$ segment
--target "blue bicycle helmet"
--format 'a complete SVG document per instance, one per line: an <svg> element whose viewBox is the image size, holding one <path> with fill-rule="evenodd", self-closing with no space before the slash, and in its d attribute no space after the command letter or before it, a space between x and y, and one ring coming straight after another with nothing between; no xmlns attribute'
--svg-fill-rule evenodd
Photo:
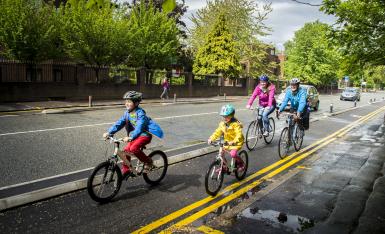
<svg viewBox="0 0 385 234"><path fill-rule="evenodd" d="M266 75L261 75L259 78L260 82L261 81L269 82L269 77Z"/></svg>
<svg viewBox="0 0 385 234"><path fill-rule="evenodd" d="M229 104L227 104L223 106L222 107L219 114L224 117L227 116L234 115L235 113L235 107L234 109L233 105Z"/></svg>

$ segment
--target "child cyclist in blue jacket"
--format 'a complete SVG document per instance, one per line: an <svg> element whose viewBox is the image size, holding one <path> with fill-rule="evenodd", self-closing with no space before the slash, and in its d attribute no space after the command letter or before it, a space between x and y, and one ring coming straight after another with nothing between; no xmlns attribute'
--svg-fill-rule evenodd
<svg viewBox="0 0 385 234"><path fill-rule="evenodd" d="M141 102L142 98L142 93L134 91L128 91L122 98L126 100L125 105L127 109L122 116L113 126L109 128L108 132L104 133L102 137L106 138L113 135L124 127L126 128L128 136L123 138L123 141L128 143L123 152L118 155L123 159L125 157L130 163L130 156L124 152L125 152L133 154L141 161L145 164L145 170L149 170L152 166L152 161L141 149L146 145L150 143L152 139L152 134L160 138L163 138L163 134L162 130L152 119L148 117L143 109L139 107L139 103ZM123 160L122 174L130 173L130 165L126 165Z"/></svg>

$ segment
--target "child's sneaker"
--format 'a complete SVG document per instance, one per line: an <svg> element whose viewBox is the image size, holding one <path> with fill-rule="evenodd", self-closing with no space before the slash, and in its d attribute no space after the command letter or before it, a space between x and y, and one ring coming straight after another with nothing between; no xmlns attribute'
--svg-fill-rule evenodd
<svg viewBox="0 0 385 234"><path fill-rule="evenodd" d="M121 172L124 178L125 175L131 174L131 170L130 167L123 163L122 166Z"/></svg>
<svg viewBox="0 0 385 234"><path fill-rule="evenodd" d="M240 161L238 162L237 163L237 171L240 172L244 171L245 170L245 166L244 162Z"/></svg>

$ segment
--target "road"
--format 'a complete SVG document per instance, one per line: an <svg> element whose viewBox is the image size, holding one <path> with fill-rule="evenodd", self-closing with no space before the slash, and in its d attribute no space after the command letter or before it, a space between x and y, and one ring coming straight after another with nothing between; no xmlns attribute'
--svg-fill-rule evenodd
<svg viewBox="0 0 385 234"><path fill-rule="evenodd" d="M0 121L0 138L2 143L0 147L0 175L3 179L0 183L0 187L11 185L93 167L106 158L106 154L111 152L111 146L100 138L107 128L122 115L124 108L106 110L89 111L61 114L52 114L48 115L42 114L11 116L1 116ZM205 142L208 137L217 126L220 119L217 113L223 103L211 103L207 104L161 105L144 105L143 107L151 117L157 121L165 131L165 140L154 139L150 147L164 149L171 149L193 144ZM352 107L354 102L340 101L336 95L326 95L321 97L320 111L312 113L312 117L318 116L329 111L329 107L332 102L336 111ZM233 103L237 110L237 117L246 127L253 118L253 113L245 108L246 98ZM384 93L364 93L358 106L366 105L370 99L381 99ZM121 131L117 136L123 136L125 131Z"/></svg>
<svg viewBox="0 0 385 234"><path fill-rule="evenodd" d="M0 233L83 233L95 232L99 233L132 232L178 210L172 217L171 223L180 220L185 213L180 209L191 210L191 204L198 206L200 211L213 204L212 198L206 196L203 185L204 173L215 154L211 154L171 166L163 183L156 187L148 187L141 178L125 182L118 196L109 204L99 205L89 199L87 192L83 190L48 200L1 213L0 220ZM105 158L100 154L105 148L105 143L101 142L99 137L113 120L117 119L122 112L121 110L109 110L61 115L43 115L21 116L10 118L1 118L1 133L5 133L88 125L92 126L8 135L3 135L1 154L2 176L6 179L5 185L93 166ZM216 126L219 119L217 113L222 103L210 104L174 106L144 106L150 116L156 119L164 129L167 136L162 148L171 148L182 145L205 141ZM384 102L367 105L367 101L374 96L381 98L382 93L362 95L361 108L332 117L324 118L312 123L310 130L306 133L304 147L311 145L368 114L384 106ZM251 181L262 176L256 172L278 162L277 149L277 136L271 145L259 145L257 150L249 153L250 161L248 175ZM321 100L320 113L312 113L312 117L323 116L323 112L328 110L331 101L336 111L352 106L353 102L340 102L337 96L324 96ZM243 110L245 101L234 102L239 119L247 125L253 113ZM235 178L226 176L224 188L236 182ZM216 212L220 212L214 209L197 221L202 222ZM166 226L161 226L152 231L162 230ZM278 121L279 129L285 121Z"/></svg>

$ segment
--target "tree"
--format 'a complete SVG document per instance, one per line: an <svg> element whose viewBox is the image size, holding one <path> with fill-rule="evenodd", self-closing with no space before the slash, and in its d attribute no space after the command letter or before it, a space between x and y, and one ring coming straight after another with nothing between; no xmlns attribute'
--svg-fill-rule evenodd
<svg viewBox="0 0 385 234"><path fill-rule="evenodd" d="M259 4L252 0L207 0L207 6L197 11L197 13L193 15L191 19L194 25L191 31L190 43L196 53L206 42L206 38L209 32L211 32L215 26L215 22L219 17L221 15L226 18L226 22L229 32L233 37L235 44L235 49L238 57L243 60L247 60L253 69L251 70L252 74L256 76L269 71L266 61L268 45L261 42L258 37L267 35L269 28L265 26L264 22L271 11L271 4L263 5Z"/></svg>
<svg viewBox="0 0 385 234"><path fill-rule="evenodd" d="M235 43L232 35L227 27L226 20L224 16L220 15L215 24L212 30L206 38L206 44L199 48L194 63L193 71L198 74L222 74L226 78L232 78L236 77L239 73L241 69L239 61L239 57L236 51L235 47Z"/></svg>
<svg viewBox="0 0 385 234"><path fill-rule="evenodd" d="M185 3L185 0L180 0L182 1L178 2L175 0L133 0L131 4L132 5L128 4L129 6L134 7L140 6L141 3L143 3L147 6L151 5L156 9L161 12L163 12L169 16L169 17L174 19L179 29L179 33L181 37L186 38L187 38L187 35L186 30L187 30L185 22L182 19L183 15L187 12L187 7Z"/></svg>
<svg viewBox="0 0 385 234"><path fill-rule="evenodd" d="M108 2L101 7L88 7L86 0L80 0L72 6L69 1L65 6L61 7L62 13L62 21L63 25L62 38L64 42L66 52L70 57L76 61L95 65L96 79L99 83L99 71L102 66L107 66L122 63L129 56L129 47L128 20L124 18L123 9L119 10L114 7Z"/></svg>
<svg viewBox="0 0 385 234"><path fill-rule="evenodd" d="M60 36L58 18L53 6L47 5L42 1L34 0L1 0L0 3L1 12L0 17L0 47L4 49L0 53L5 57L11 59L26 60L35 62L64 56L63 55L60 40Z"/></svg>
<svg viewBox="0 0 385 234"><path fill-rule="evenodd" d="M166 13L155 10L151 3L148 7L143 2L139 5L134 7L130 13L128 25L129 33L129 41L131 41L129 49L130 53L130 56L128 60L129 65L137 67L144 67L154 69L162 69L168 66L176 56L176 51L179 46L178 33L178 29L174 19L168 17Z"/></svg>
<svg viewBox="0 0 385 234"><path fill-rule="evenodd" d="M383 65L378 65L376 66L369 66L364 69L364 72L363 81L366 81L369 87L376 89L383 87L384 87L385 83L385 66Z"/></svg>
<svg viewBox="0 0 385 234"><path fill-rule="evenodd" d="M362 64L368 63L376 65L385 65L385 0L324 0L323 5L321 9L328 14L333 15L337 18L336 29L333 35L333 38L337 39L342 46L343 51L345 55L352 56L355 62L359 62Z"/></svg>
<svg viewBox="0 0 385 234"><path fill-rule="evenodd" d="M328 40L327 35L331 33L331 27L326 24L317 21L310 23L306 23L303 28L295 32L295 36L292 40L285 43L287 58L285 62L285 73L288 78L297 77L301 78L304 82L316 85L327 85L331 82L337 80L337 71L338 71L341 58L337 47Z"/></svg>

